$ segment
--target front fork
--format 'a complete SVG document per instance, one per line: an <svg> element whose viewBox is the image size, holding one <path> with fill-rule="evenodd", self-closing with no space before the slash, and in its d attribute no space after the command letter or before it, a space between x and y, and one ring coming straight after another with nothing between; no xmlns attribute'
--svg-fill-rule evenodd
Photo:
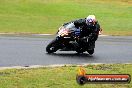
<svg viewBox="0 0 132 88"><path fill-rule="evenodd" d="M58 43L58 47L61 49L65 47L66 46L66 42L63 37L61 37L57 36L56 39L56 40Z"/></svg>

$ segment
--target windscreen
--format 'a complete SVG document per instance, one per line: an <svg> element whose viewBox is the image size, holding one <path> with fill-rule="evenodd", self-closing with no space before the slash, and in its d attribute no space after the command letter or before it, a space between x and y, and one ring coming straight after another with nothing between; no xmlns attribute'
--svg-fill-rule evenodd
<svg viewBox="0 0 132 88"><path fill-rule="evenodd" d="M74 24L75 23L70 23L64 26L64 27L69 30L75 30L76 28Z"/></svg>

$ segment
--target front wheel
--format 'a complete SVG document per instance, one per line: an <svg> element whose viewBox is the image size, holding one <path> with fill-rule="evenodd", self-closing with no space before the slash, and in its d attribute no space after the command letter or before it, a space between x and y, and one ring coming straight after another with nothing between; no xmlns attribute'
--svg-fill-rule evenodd
<svg viewBox="0 0 132 88"><path fill-rule="evenodd" d="M90 50L86 51L91 55L94 53L94 49L92 49Z"/></svg>
<svg viewBox="0 0 132 88"><path fill-rule="evenodd" d="M56 39L55 39L49 43L46 48L46 52L49 53L53 53L57 51L57 46Z"/></svg>

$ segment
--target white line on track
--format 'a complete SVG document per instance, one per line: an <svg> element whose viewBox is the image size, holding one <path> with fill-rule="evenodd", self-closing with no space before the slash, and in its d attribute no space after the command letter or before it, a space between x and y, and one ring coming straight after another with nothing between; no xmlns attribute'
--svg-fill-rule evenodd
<svg viewBox="0 0 132 88"><path fill-rule="evenodd" d="M78 66L76 67L83 66L94 65L98 65L105 64L107 63L86 63L82 64L62 64L48 65L38 65L24 66L18 66L4 67L0 67L0 70L11 69L23 69L36 68L49 67L53 68L56 67L61 67L74 66ZM125 64L132 64L132 63L122 63ZM111 64L113 63L108 63ZM117 64L119 64L118 62ZM115 64L116 64L116 63L115 62Z"/></svg>

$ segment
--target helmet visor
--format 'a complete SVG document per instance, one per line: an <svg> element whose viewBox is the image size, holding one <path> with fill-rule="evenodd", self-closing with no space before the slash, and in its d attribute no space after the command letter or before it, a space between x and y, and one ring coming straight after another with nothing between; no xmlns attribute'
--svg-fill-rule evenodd
<svg viewBox="0 0 132 88"><path fill-rule="evenodd" d="M93 25L93 20L91 19L86 19L86 24L89 25Z"/></svg>

